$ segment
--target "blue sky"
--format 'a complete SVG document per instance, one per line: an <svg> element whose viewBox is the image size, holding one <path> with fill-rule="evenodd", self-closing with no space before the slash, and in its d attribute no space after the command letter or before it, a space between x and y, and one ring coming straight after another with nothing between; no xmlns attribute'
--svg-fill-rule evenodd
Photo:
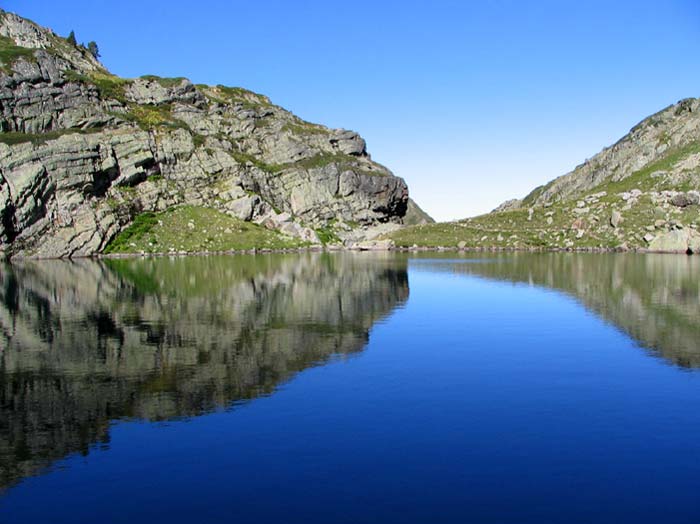
<svg viewBox="0 0 700 524"><path fill-rule="evenodd" d="M65 35L73 28L79 41L97 40L104 64L117 75L131 77L149 74L190 77L194 82L241 86L260 92L306 120L356 130L366 138L371 156L407 180L412 197L438 220L456 219L488 211L505 199L525 195L530 189L566 172L622 136L642 118L684 97L700 96L700 72L696 58L700 45L700 4L697 0L575 1L363 1L344 2L263 0L178 2L174 1L27 0L2 2L2 7L30 18Z"/></svg>

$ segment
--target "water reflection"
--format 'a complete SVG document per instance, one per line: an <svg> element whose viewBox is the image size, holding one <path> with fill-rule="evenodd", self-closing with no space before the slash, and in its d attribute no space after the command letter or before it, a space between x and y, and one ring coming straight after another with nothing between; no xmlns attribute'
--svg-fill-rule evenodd
<svg viewBox="0 0 700 524"><path fill-rule="evenodd" d="M92 444L109 442L109 421L130 416L154 421L194 415L269 393L294 373L338 355L348 355L363 350L372 324L408 298L406 260L382 256L310 254L306 255L88 261L29 261L0 267L0 489L73 452L87 453Z"/></svg>
<svg viewBox="0 0 700 524"><path fill-rule="evenodd" d="M672 363L685 368L700 368L700 258L674 255L596 254L556 254L510 253L505 254L457 259L438 258L416 261L416 266L513 282L547 287L568 293L577 299L587 308L624 331L646 349Z"/></svg>

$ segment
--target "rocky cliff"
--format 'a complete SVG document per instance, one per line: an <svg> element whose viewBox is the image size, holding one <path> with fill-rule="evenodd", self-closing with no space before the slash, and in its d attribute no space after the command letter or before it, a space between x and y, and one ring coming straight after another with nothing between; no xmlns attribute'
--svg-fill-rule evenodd
<svg viewBox="0 0 700 524"><path fill-rule="evenodd" d="M271 103L268 98L237 87L195 85L185 78L144 77L126 80L110 74L87 50L15 14L0 12L0 251L10 256L65 257L99 253L141 214L159 212L184 204L205 209L213 209L236 220L255 223L279 232L284 238L311 243L327 240L353 242L400 226L409 202L406 182L370 159L364 140L356 133L312 124Z"/></svg>
<svg viewBox="0 0 700 524"><path fill-rule="evenodd" d="M391 235L399 245L462 247L594 249L640 250L665 252L700 253L700 235L697 231L700 221L700 99L685 99L647 118L633 128L625 137L568 173L533 191L523 199L509 200L489 214L452 223L423 226L399 231Z"/></svg>

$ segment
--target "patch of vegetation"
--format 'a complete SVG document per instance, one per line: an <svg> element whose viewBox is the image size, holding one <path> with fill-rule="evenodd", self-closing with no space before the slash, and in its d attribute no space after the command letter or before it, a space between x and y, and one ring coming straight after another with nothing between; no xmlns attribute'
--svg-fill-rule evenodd
<svg viewBox="0 0 700 524"><path fill-rule="evenodd" d="M36 61L34 54L35 49L32 49L15 45L14 41L10 37L0 36L0 60L2 63L0 69L9 74L12 66L18 60L23 59L31 63L35 63Z"/></svg>
<svg viewBox="0 0 700 524"><path fill-rule="evenodd" d="M182 129L190 131L189 126L183 121L172 116L172 106L169 104L162 104L157 106L133 104L128 104L128 113L115 113L114 115L118 117L135 123L142 129L147 131L159 127L163 128Z"/></svg>
<svg viewBox="0 0 700 524"><path fill-rule="evenodd" d="M221 85L215 87L210 89L210 94L213 90L215 98L220 98L224 102L231 102L236 103L247 109L257 110L261 108L270 108L274 106L266 96L258 94L246 89L238 87L229 87Z"/></svg>
<svg viewBox="0 0 700 524"><path fill-rule="evenodd" d="M178 86L187 78L183 77L162 77L155 75L144 75L139 78L146 80L153 81L159 83L162 87L167 88Z"/></svg>
<svg viewBox="0 0 700 524"><path fill-rule="evenodd" d="M88 51L93 57L96 60L101 56L98 45L95 41L89 41L86 48Z"/></svg>
<svg viewBox="0 0 700 524"><path fill-rule="evenodd" d="M461 243L466 247L474 248L483 246L504 248L508 247L529 248L536 248L545 247L547 243L536 230L524 230L506 220L504 222L491 224L467 222L455 222L428 224L407 227L387 235L400 247L447 247L456 248Z"/></svg>
<svg viewBox="0 0 700 524"><path fill-rule="evenodd" d="M341 243L341 239L337 235L334 230L331 223L327 226L315 229L315 231L321 243L325 245L330 244L337 244Z"/></svg>
<svg viewBox="0 0 700 524"><path fill-rule="evenodd" d="M195 148L198 148L204 145L206 139L207 138L202 135L197 133L193 133L192 138Z"/></svg>
<svg viewBox="0 0 700 524"><path fill-rule="evenodd" d="M318 155L283 165L282 169L290 167L295 167L309 170L314 169L320 169L331 164L337 164L340 171L351 170L361 175L372 176L386 176L385 172L372 170L370 166L356 163L351 156L341 153L320 153Z"/></svg>
<svg viewBox="0 0 700 524"><path fill-rule="evenodd" d="M100 72L96 71L90 72L85 75L72 70L67 70L64 74L69 81L77 82L94 85L98 91L100 98L104 100L116 100L122 103L126 103L125 87L130 81L105 72Z"/></svg>
<svg viewBox="0 0 700 524"><path fill-rule="evenodd" d="M146 212L139 215L135 218L131 225L119 234L107 247L104 252L108 253L129 252L132 243L141 240L144 236L149 234L154 227L158 224L158 219L155 213Z"/></svg>
<svg viewBox="0 0 700 524"><path fill-rule="evenodd" d="M194 206L179 206L158 214L147 213L137 216L133 223L115 238L106 248L106 253L150 253L219 251L259 249L282 249L299 247L306 244L298 240L288 237L260 226L231 217L214 209Z"/></svg>

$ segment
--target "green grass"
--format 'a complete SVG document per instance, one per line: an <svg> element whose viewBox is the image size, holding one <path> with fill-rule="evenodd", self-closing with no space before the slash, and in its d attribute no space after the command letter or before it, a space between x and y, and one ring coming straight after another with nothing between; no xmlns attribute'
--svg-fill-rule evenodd
<svg viewBox="0 0 700 524"><path fill-rule="evenodd" d="M131 225L119 234L107 247L105 251L108 253L129 252L132 243L136 243L150 233L158 223L157 215L153 213L147 212L139 215L135 218Z"/></svg>
<svg viewBox="0 0 700 524"><path fill-rule="evenodd" d="M192 136L193 143L196 149L204 145L206 138L206 137L202 135L197 133L193 133Z"/></svg>
<svg viewBox="0 0 700 524"><path fill-rule="evenodd" d="M139 78L144 80L153 81L159 83L162 87L167 88L178 86L187 78L183 77L162 77L155 75L144 75Z"/></svg>
<svg viewBox="0 0 700 524"><path fill-rule="evenodd" d="M133 104L129 103L127 112L110 112L111 115L117 118L131 122L139 126L142 130L147 131L158 128L173 129L183 129L191 132L189 126L183 121L172 116L172 106L169 104L162 104L157 106ZM192 139L195 140L195 146L197 146L197 139L195 134Z"/></svg>
<svg viewBox="0 0 700 524"><path fill-rule="evenodd" d="M69 81L94 85L98 91L100 98L104 100L112 99L126 104L125 88L129 81L108 73L100 72L90 72L85 75L69 70L64 73L66 77Z"/></svg>
<svg viewBox="0 0 700 524"><path fill-rule="evenodd" d="M341 243L341 239L337 235L334 230L331 223L325 227L314 229L321 243L325 245L330 244L337 244Z"/></svg>
<svg viewBox="0 0 700 524"><path fill-rule="evenodd" d="M398 247L410 247L414 246L435 248L440 247L456 248L460 242L464 242L467 247L473 248L485 246L494 247L541 248L546 247L546 241L539 236L539 231L533 230L524 230L505 221L505 223L489 224L476 224L461 222L455 222L428 224L407 227L392 233L387 237L394 240Z"/></svg>
<svg viewBox="0 0 700 524"><path fill-rule="evenodd" d="M1 69L7 73L11 73L11 67L18 59L23 59L29 62L37 62L34 53L35 49L32 49L15 45L14 41L10 37L0 36L0 60L2 63Z"/></svg>
<svg viewBox="0 0 700 524"><path fill-rule="evenodd" d="M221 95L230 101L234 101L244 105L248 105L252 108L263 107L271 107L272 105L269 99L265 96L240 87L229 87L221 85L217 85L215 89L219 95Z"/></svg>
<svg viewBox="0 0 700 524"><path fill-rule="evenodd" d="M162 213L145 213L140 215L106 247L105 253L166 253L172 251L185 252L218 251L260 249L283 249L300 247L306 245L299 240L287 237L258 225L237 219L210 208L191 206L173 207Z"/></svg>

